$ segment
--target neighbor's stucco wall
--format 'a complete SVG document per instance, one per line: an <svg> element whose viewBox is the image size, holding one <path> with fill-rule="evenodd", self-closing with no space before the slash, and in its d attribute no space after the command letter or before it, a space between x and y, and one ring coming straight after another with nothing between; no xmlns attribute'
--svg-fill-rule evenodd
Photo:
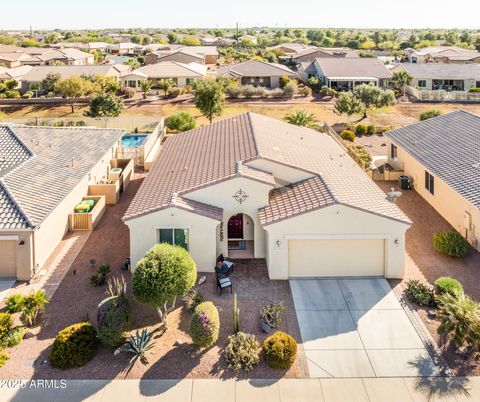
<svg viewBox="0 0 480 402"><path fill-rule="evenodd" d="M480 210L460 195L446 183L430 171L428 172L434 176L434 194L432 195L425 187L425 170L429 171L418 161L400 147L397 147L397 160L392 160L390 151L391 141L387 141L388 157L388 162L393 166L403 163L405 174L413 178L413 187L422 197L460 233L468 239L472 243L477 243L476 249L480 251ZM468 228L465 212L470 214L473 227Z"/></svg>
<svg viewBox="0 0 480 402"><path fill-rule="evenodd" d="M216 235L219 222L203 216L185 211L177 208L169 208L146 215L125 222L129 228L130 234L130 255L132 267L132 272L134 272L136 265L149 249L159 242L158 229L169 228L188 229L189 233L188 243L190 252L197 266L198 271L203 272L212 272L215 266L216 252Z"/></svg>
<svg viewBox="0 0 480 402"><path fill-rule="evenodd" d="M405 261L405 233L409 225L343 205L335 205L265 226L268 242L267 246L268 254L267 259L270 279L288 279L288 239L320 239L324 238L343 239L361 238L366 239L385 239L385 276L389 278L400 278L404 277ZM322 258L319 254L319 263ZM394 244L396 239L399 244ZM281 242L279 247L277 241Z"/></svg>

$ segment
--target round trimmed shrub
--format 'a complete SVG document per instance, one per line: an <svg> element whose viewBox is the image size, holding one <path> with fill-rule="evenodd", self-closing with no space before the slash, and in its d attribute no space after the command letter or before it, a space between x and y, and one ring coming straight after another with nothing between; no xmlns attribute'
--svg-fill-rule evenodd
<svg viewBox="0 0 480 402"><path fill-rule="evenodd" d="M124 341L124 332L127 331L130 321L130 307L127 299L123 295L109 297L100 302L97 309L97 319L98 335L100 342L106 346L113 347L119 346Z"/></svg>
<svg viewBox="0 0 480 402"><path fill-rule="evenodd" d="M49 356L50 363L54 367L62 369L83 366L94 357L97 345L97 332L95 328L91 323L85 322L81 322L67 327L58 333Z"/></svg>
<svg viewBox="0 0 480 402"><path fill-rule="evenodd" d="M435 249L440 252L449 256L458 258L466 256L470 248L470 245L466 239L462 237L459 233L454 230L449 230L436 233L433 236L432 242Z"/></svg>
<svg viewBox="0 0 480 402"><path fill-rule="evenodd" d="M212 302L203 302L197 306L192 317L190 333L194 344L200 347L205 348L211 346L217 341L219 333L220 325L218 310L217 309Z"/></svg>
<svg viewBox="0 0 480 402"><path fill-rule="evenodd" d="M359 124L355 126L355 133L358 135L363 135L367 133L367 128L366 126L362 124Z"/></svg>
<svg viewBox="0 0 480 402"><path fill-rule="evenodd" d="M266 339L265 340L262 346L263 353L268 364L273 368L286 369L290 368L293 364L295 360L297 351L297 344L294 338L284 332L278 331Z"/></svg>
<svg viewBox="0 0 480 402"><path fill-rule="evenodd" d="M355 133L350 130L346 129L340 135L340 137L344 140L352 142L355 140Z"/></svg>
<svg viewBox="0 0 480 402"><path fill-rule="evenodd" d="M439 295L449 294L453 296L457 296L465 293L462 284L457 280L450 277L439 277L435 282L435 292Z"/></svg>
<svg viewBox="0 0 480 402"><path fill-rule="evenodd" d="M180 112L176 112L170 115L165 121L166 127L170 130L182 132L187 131L193 129L196 125L196 121L194 117L190 113L181 111Z"/></svg>
<svg viewBox="0 0 480 402"><path fill-rule="evenodd" d="M376 130L374 125L371 124L367 126L367 130L366 134L368 135L372 135L375 134Z"/></svg>

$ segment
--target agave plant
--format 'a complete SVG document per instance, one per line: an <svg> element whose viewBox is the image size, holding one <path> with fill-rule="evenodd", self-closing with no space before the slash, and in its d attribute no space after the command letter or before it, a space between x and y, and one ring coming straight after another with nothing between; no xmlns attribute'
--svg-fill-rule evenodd
<svg viewBox="0 0 480 402"><path fill-rule="evenodd" d="M440 308L436 316L440 319L441 323L438 329L439 334L446 338L450 338L456 346L460 348L466 345L474 350L478 350L480 345L480 305L469 297L463 294L458 295L444 294L438 298L438 303Z"/></svg>
<svg viewBox="0 0 480 402"><path fill-rule="evenodd" d="M115 352L116 355L121 352L125 352L134 354L129 363L131 366L138 358L144 364L148 364L148 360L145 353L154 347L154 342L152 342L153 333L149 332L144 328L140 334L137 328L135 336L130 335L126 343L118 348Z"/></svg>
<svg viewBox="0 0 480 402"><path fill-rule="evenodd" d="M305 109L298 109L291 112L284 117L284 120L291 124L304 127L313 128L318 126L318 121L313 113L309 112Z"/></svg>

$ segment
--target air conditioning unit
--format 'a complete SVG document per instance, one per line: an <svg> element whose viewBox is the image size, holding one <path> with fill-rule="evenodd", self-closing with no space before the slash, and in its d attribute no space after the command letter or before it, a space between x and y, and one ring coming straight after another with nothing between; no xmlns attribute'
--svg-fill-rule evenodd
<svg viewBox="0 0 480 402"><path fill-rule="evenodd" d="M108 176L108 180L112 182L116 182L119 178L122 172L122 169L120 168L112 168L109 172Z"/></svg>

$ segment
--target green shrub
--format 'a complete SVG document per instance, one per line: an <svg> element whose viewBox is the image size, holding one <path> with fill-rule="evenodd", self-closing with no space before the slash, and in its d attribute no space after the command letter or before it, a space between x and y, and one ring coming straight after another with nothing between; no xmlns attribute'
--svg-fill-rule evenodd
<svg viewBox="0 0 480 402"><path fill-rule="evenodd" d="M421 113L420 116L420 121L423 121L432 118L437 117L442 115L442 112L438 110L432 109L433 110L428 110Z"/></svg>
<svg viewBox="0 0 480 402"><path fill-rule="evenodd" d="M243 96L249 99L250 98L254 97L256 93L255 87L252 85L246 85L241 87L241 92Z"/></svg>
<svg viewBox="0 0 480 402"><path fill-rule="evenodd" d="M114 296L103 300L98 306L97 311L97 319L98 335L100 342L106 346L115 347L120 345L124 340L124 334L128 329L130 321L130 307L127 299L122 296Z"/></svg>
<svg viewBox="0 0 480 402"><path fill-rule="evenodd" d="M304 86L299 90L299 94L305 97L311 96L312 94L312 89L306 86Z"/></svg>
<svg viewBox="0 0 480 402"><path fill-rule="evenodd" d="M367 128L366 126L362 124L357 124L355 128L355 134L358 135L363 135L367 133Z"/></svg>
<svg viewBox="0 0 480 402"><path fill-rule="evenodd" d="M0 367L2 367L6 362L10 358L6 352L0 350Z"/></svg>
<svg viewBox="0 0 480 402"><path fill-rule="evenodd" d="M33 97L34 93L32 91L29 91L25 92L22 96L22 98L27 99L29 99Z"/></svg>
<svg viewBox="0 0 480 402"><path fill-rule="evenodd" d="M480 88L471 88L467 91L470 92L480 92Z"/></svg>
<svg viewBox="0 0 480 402"><path fill-rule="evenodd" d="M285 97L291 98L298 93L298 86L295 80L292 80L286 84L283 88L283 92Z"/></svg>
<svg viewBox="0 0 480 402"><path fill-rule="evenodd" d="M0 340L1 340L12 330L13 326L13 319L10 313L0 313Z"/></svg>
<svg viewBox="0 0 480 402"><path fill-rule="evenodd" d="M409 280L406 284L406 288L405 292L408 300L421 306L432 307L436 306L434 293L433 289L422 283L417 280Z"/></svg>
<svg viewBox="0 0 480 402"><path fill-rule="evenodd" d="M435 290L437 295L450 294L455 296L465 293L462 284L457 280L450 277L439 277L435 282Z"/></svg>
<svg viewBox="0 0 480 402"><path fill-rule="evenodd" d="M10 329L10 331L6 333L3 337L0 338L0 350L1 348L12 347L18 345L22 340L25 332L25 328L20 326L19 327L15 327Z"/></svg>
<svg viewBox="0 0 480 402"><path fill-rule="evenodd" d="M372 135L375 134L376 130L374 125L371 124L367 126L367 130L366 134L368 135Z"/></svg>
<svg viewBox="0 0 480 402"><path fill-rule="evenodd" d="M171 114L165 121L165 125L169 130L182 132L187 131L193 129L196 125L196 121L194 117L190 113L181 111Z"/></svg>
<svg viewBox="0 0 480 402"><path fill-rule="evenodd" d="M21 97L19 92L15 90L8 90L10 91L6 91L5 94L6 98L13 99L17 99Z"/></svg>
<svg viewBox="0 0 480 402"><path fill-rule="evenodd" d="M224 352L228 367L236 371L240 370L249 371L255 367L259 362L259 356L258 354L259 344L254 335L238 332L237 334L229 336L227 346Z"/></svg>
<svg viewBox="0 0 480 402"><path fill-rule="evenodd" d="M338 95L337 91L332 88L325 86L321 88L320 92L319 92L322 97L334 97Z"/></svg>
<svg viewBox="0 0 480 402"><path fill-rule="evenodd" d="M167 96L170 98L175 98L179 96L183 93L182 89L177 87L172 87L167 90Z"/></svg>
<svg viewBox="0 0 480 402"><path fill-rule="evenodd" d="M290 78L289 77L285 75L286 76L281 76L279 79L279 84L280 88L284 89L286 85L290 82Z"/></svg>
<svg viewBox="0 0 480 402"><path fill-rule="evenodd" d="M23 305L25 301L25 297L23 295L19 294L14 294L9 297L8 298L5 303L7 312L13 314L21 311Z"/></svg>
<svg viewBox="0 0 480 402"><path fill-rule="evenodd" d="M447 231L439 232L434 234L432 240L434 248L438 251L449 256L458 258L466 256L470 248L470 245L467 240L462 237L459 233L454 230L449 230Z"/></svg>
<svg viewBox="0 0 480 402"><path fill-rule="evenodd" d="M352 142L355 140L355 133L350 130L347 129L347 130L342 131L341 135L340 133L340 137L344 140Z"/></svg>
<svg viewBox="0 0 480 402"><path fill-rule="evenodd" d="M217 309L212 302L203 302L197 306L192 317L191 326L190 330L193 343L198 346L203 348L211 346L217 341L219 333L220 325L218 310Z"/></svg>
<svg viewBox="0 0 480 402"><path fill-rule="evenodd" d="M284 332L278 331L266 339L262 345L262 349L266 360L269 365L274 368L287 369L291 367L295 360L297 351L297 344L294 338Z"/></svg>
<svg viewBox="0 0 480 402"><path fill-rule="evenodd" d="M51 366L63 369L82 366L92 359L95 355L97 343L97 335L95 327L91 323L85 322L81 322L67 327L58 333L49 356Z"/></svg>

